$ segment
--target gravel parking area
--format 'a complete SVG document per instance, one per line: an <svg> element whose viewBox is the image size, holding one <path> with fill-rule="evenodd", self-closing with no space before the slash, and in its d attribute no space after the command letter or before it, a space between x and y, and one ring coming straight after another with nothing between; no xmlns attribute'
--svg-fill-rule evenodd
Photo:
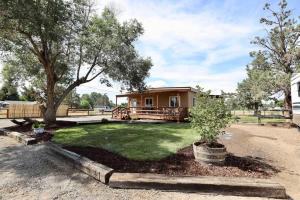
<svg viewBox="0 0 300 200"><path fill-rule="evenodd" d="M257 200L265 198L254 198L238 197L211 195L192 194L173 192L166 192L150 190L130 190L112 189L67 165L63 160L46 154L43 145L24 146L16 142L12 139L4 136L0 136L0 199L28 199L32 200L37 199L68 199L72 200L77 199L95 199L108 200L127 199L142 200L155 199L164 200L171 199L208 200Z"/></svg>

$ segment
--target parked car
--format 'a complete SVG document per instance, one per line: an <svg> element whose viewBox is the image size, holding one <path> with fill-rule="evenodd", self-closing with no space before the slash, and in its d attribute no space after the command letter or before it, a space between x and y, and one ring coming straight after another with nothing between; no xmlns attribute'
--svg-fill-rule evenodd
<svg viewBox="0 0 300 200"><path fill-rule="evenodd" d="M112 108L108 106L99 106L94 108L96 109L94 110L98 110L100 112L111 112L112 110Z"/></svg>

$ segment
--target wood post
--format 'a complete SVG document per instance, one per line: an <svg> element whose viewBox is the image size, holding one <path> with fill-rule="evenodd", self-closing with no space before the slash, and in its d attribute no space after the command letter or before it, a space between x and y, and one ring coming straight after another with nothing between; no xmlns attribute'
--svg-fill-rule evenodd
<svg viewBox="0 0 300 200"><path fill-rule="evenodd" d="M116 95L116 107L118 107L117 103L117 99L118 97Z"/></svg>

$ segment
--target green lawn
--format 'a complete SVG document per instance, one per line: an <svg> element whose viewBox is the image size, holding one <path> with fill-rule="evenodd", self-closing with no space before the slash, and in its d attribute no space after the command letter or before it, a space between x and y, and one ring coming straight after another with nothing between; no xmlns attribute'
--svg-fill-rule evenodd
<svg viewBox="0 0 300 200"><path fill-rule="evenodd" d="M160 159L175 153L180 149L193 143L199 136L195 131L191 129L188 123L181 124L173 123L169 123L167 124L105 124L85 125L57 130L52 140L63 145L82 146L100 147L109 151L117 153L125 157L136 160L155 160Z"/></svg>

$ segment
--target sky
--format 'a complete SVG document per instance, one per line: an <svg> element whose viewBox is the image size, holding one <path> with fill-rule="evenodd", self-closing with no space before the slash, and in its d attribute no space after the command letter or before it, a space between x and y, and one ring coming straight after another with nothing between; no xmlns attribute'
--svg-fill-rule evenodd
<svg viewBox="0 0 300 200"><path fill-rule="evenodd" d="M110 6L116 9L119 21L125 21L134 18L141 22L144 28L144 33L136 44L137 49L142 56L147 57L151 57L153 64L150 75L146 80L147 85L153 87L178 86L190 86L195 87L197 84L206 89L210 89L214 93L220 93L221 89L227 92L234 92L237 86L237 83L246 77L245 67L251 60L249 52L256 50L258 48L249 42L256 36L265 34L265 27L259 23L259 19L264 16L268 16L263 10L264 4L268 2L277 7L278 1L251 0L252 1L230 0L188 0L184 1L174 0L143 0L107 0L97 2L97 11L100 15L104 6ZM114 99L115 94L120 92L120 87L116 82L113 88L102 87L97 81L78 87L77 92L82 93L96 91L108 94L111 99ZM299 16L299 9L294 9L297 8L297 0L288 0L289 7L293 8L296 15Z"/></svg>
<svg viewBox="0 0 300 200"><path fill-rule="evenodd" d="M264 16L268 16L263 10L264 3L268 3L277 8L278 1L250 0L167 0L98 0L96 4L97 13L100 14L105 6L113 7L117 12L117 16L120 21L124 21L136 18L144 26L144 33L135 44L138 51L143 57L151 57L153 65L150 71L150 76L146 80L147 86L152 87L179 86L188 86L195 87L197 84L206 89L210 89L214 93L220 93L221 89L227 92L234 92L237 86L237 83L246 77L245 67L251 60L248 53L258 48L249 42L256 36L265 34L265 27L259 23L259 19ZM106 93L113 101L116 94L120 93L120 85L114 82L113 87L108 88L95 79L94 81L83 85L76 89L79 94L94 92ZM293 9L295 16L299 16L300 12L297 0L288 0L289 7Z"/></svg>

